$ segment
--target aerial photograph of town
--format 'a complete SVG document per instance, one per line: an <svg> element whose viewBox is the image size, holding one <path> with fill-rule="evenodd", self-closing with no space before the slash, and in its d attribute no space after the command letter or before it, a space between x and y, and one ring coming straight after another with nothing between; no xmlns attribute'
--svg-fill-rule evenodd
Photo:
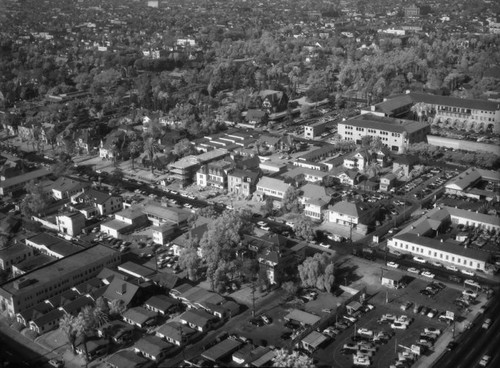
<svg viewBox="0 0 500 368"><path fill-rule="evenodd" d="M491 0L0 0L0 368L288 367L293 368L457 368L500 367L500 2Z"/></svg>

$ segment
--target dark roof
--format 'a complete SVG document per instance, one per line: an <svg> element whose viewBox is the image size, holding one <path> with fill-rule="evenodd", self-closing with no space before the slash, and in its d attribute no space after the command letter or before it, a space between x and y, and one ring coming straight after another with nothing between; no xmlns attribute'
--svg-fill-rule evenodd
<svg viewBox="0 0 500 368"><path fill-rule="evenodd" d="M181 341L183 336L188 336L193 334L197 331L188 326L178 322L169 322L164 324L158 328L157 333L166 337L168 337L176 341Z"/></svg>
<svg viewBox="0 0 500 368"><path fill-rule="evenodd" d="M148 354L152 356L158 356L162 351L167 349L173 345L165 341L158 337L151 335L144 336L135 343L133 347L138 350L144 353Z"/></svg>
<svg viewBox="0 0 500 368"><path fill-rule="evenodd" d="M116 353L108 358L106 362L114 368L136 368L141 366L147 363L148 361L147 359L139 356L130 350L121 350Z"/></svg>
<svg viewBox="0 0 500 368"><path fill-rule="evenodd" d="M214 362L219 360L232 353L238 349L242 344L241 342L235 339L229 338L224 340L202 353L202 357Z"/></svg>
<svg viewBox="0 0 500 368"><path fill-rule="evenodd" d="M398 133L411 133L427 127L427 123L420 122L409 120L389 118L390 117L382 117L370 113L366 114L360 115L340 123L339 124L370 129L374 129Z"/></svg>
<svg viewBox="0 0 500 368"><path fill-rule="evenodd" d="M51 311L38 318L33 320L32 322L39 327L41 327L55 320L59 320L64 314L64 312L58 309L55 309Z"/></svg>
<svg viewBox="0 0 500 368"><path fill-rule="evenodd" d="M214 316L206 312L194 309L189 309L180 316L180 319L192 324L196 326L204 327L208 322L209 321L215 318Z"/></svg>
<svg viewBox="0 0 500 368"><path fill-rule="evenodd" d="M40 246L44 246L45 247L53 252L65 257L81 250L81 248L65 240L47 233L40 233L38 234L27 239L27 240Z"/></svg>
<svg viewBox="0 0 500 368"><path fill-rule="evenodd" d="M91 305L93 304L93 300L89 297L85 296L82 296L68 303L61 307L66 313L76 315L79 311L86 306Z"/></svg>
<svg viewBox="0 0 500 368"><path fill-rule="evenodd" d="M110 301L117 299L123 301L125 305L128 305L132 300L136 294L139 288L139 286L118 278L113 278L113 279L107 288L103 295L104 298Z"/></svg>
<svg viewBox="0 0 500 368"><path fill-rule="evenodd" d="M421 236L417 234L409 233L404 233L394 237L395 240L400 240L413 243L438 250L473 259L486 262L490 259L490 254L484 251L465 247L450 243L445 241L443 242L437 239Z"/></svg>
<svg viewBox="0 0 500 368"><path fill-rule="evenodd" d="M64 192L68 191L75 190L88 186L88 184L68 178L64 177L59 177L52 185L52 189L58 191Z"/></svg>
<svg viewBox="0 0 500 368"><path fill-rule="evenodd" d="M179 282L180 278L177 276L173 274L167 273L157 273L152 277L152 281L159 286L164 288L171 289L175 287Z"/></svg>
<svg viewBox="0 0 500 368"><path fill-rule="evenodd" d="M84 191L78 198L80 198L84 199L84 201L92 202L98 204L102 204L112 197L113 196L108 193L107 193L95 190L96 189L89 188Z"/></svg>
<svg viewBox="0 0 500 368"><path fill-rule="evenodd" d="M178 301L165 295L155 295L148 299L145 303L145 305L150 306L150 307L164 311L166 311L173 306L179 303Z"/></svg>
<svg viewBox="0 0 500 368"><path fill-rule="evenodd" d="M419 102L423 102L429 104L433 104L449 106L472 109L479 110L484 110L493 111L500 110L500 103L486 100L467 99L463 99L454 97L433 95L430 94L416 93L413 92L409 94L412 99L415 103Z"/></svg>
<svg viewBox="0 0 500 368"><path fill-rule="evenodd" d="M131 261L128 261L118 266L117 269L120 271L131 274L135 277L141 277L145 278L153 275L156 271L147 267L141 265Z"/></svg>
<svg viewBox="0 0 500 368"><path fill-rule="evenodd" d="M123 313L123 317L132 321L135 323L142 325L145 322L152 318L156 317L156 312L150 311L142 307L135 307L127 310Z"/></svg>

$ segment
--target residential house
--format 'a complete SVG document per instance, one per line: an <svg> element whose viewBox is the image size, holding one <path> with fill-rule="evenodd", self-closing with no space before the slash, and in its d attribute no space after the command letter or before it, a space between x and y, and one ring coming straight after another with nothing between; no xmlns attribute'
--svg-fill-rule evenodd
<svg viewBox="0 0 500 368"><path fill-rule="evenodd" d="M109 343L108 339L89 339L84 342L82 339L81 343L76 346L76 352L81 355L87 354L90 360L92 360L101 355L103 355L108 351L109 347Z"/></svg>
<svg viewBox="0 0 500 368"><path fill-rule="evenodd" d="M41 335L54 329L58 328L60 320L64 314L64 312L58 309L53 310L48 312L40 317L34 319L29 322L29 328L34 331L39 335Z"/></svg>
<svg viewBox="0 0 500 368"><path fill-rule="evenodd" d="M163 360L167 356L167 351L173 347L173 345L167 342L156 336L150 335L145 335L136 342L133 346L134 351L139 354L155 362L159 362Z"/></svg>
<svg viewBox="0 0 500 368"><path fill-rule="evenodd" d="M151 281L151 277L157 272L155 270L132 261L127 261L118 266L117 270L123 273L131 276L137 279L148 282Z"/></svg>
<svg viewBox="0 0 500 368"><path fill-rule="evenodd" d="M245 236L243 243L248 247L248 249L256 253L256 257L260 266L260 272L266 275L267 278L271 284L275 284L280 283L283 275L284 269L295 263L295 253L292 249L298 243L281 235L272 233L259 237L251 235Z"/></svg>
<svg viewBox="0 0 500 368"><path fill-rule="evenodd" d="M267 124L268 118L268 114L264 111L259 110L255 109L249 109L247 112L246 116L246 120L250 126L254 127Z"/></svg>
<svg viewBox="0 0 500 368"><path fill-rule="evenodd" d="M134 327L129 324L124 322L120 320L112 320L101 326L97 328L97 334L100 338L108 336L114 343L118 344L122 344L131 339L134 331Z"/></svg>
<svg viewBox="0 0 500 368"><path fill-rule="evenodd" d="M177 228L176 224L170 223L165 223L158 226L155 226L151 227L152 235L152 239L155 244L159 244L163 245L167 243L171 239L175 232Z"/></svg>
<svg viewBox="0 0 500 368"><path fill-rule="evenodd" d="M370 226L375 220L376 211L365 203L360 203L341 201L331 207L329 210L328 222L347 227L352 231L363 234L367 234Z"/></svg>
<svg viewBox="0 0 500 368"><path fill-rule="evenodd" d="M236 169L230 170L227 176L228 184L228 192L237 194L242 195L246 197L251 195L255 191L257 182L260 176L261 175L257 172L246 170Z"/></svg>
<svg viewBox="0 0 500 368"><path fill-rule="evenodd" d="M344 162L343 166L348 169L356 169L362 171L364 171L371 162L371 156L368 150L362 149L348 155L344 158Z"/></svg>
<svg viewBox="0 0 500 368"><path fill-rule="evenodd" d="M114 300L120 300L124 306L128 307L132 305L139 299L140 293L140 286L122 279L115 277L108 286L106 290L102 295L104 299L108 301L108 304Z"/></svg>
<svg viewBox="0 0 500 368"><path fill-rule="evenodd" d="M120 350L106 359L107 365L111 368L143 368L152 367L154 363L145 358L138 355L132 350Z"/></svg>
<svg viewBox="0 0 500 368"><path fill-rule="evenodd" d="M281 112L286 110L288 106L289 99L286 93L281 91L271 90L263 90L258 93L257 97L258 103L262 111L265 111L268 115L275 113Z"/></svg>
<svg viewBox="0 0 500 368"><path fill-rule="evenodd" d="M123 320L131 325L136 326L140 328L144 328L148 326L153 325L156 321L157 315L155 312L151 311L139 306L140 307L135 307L127 309L123 314Z"/></svg>
<svg viewBox="0 0 500 368"><path fill-rule="evenodd" d="M286 192L292 185L288 184L281 180L269 177L264 176L260 178L260 179L256 187L256 193L258 197L262 200L269 197L276 201L280 203L283 199Z"/></svg>
<svg viewBox="0 0 500 368"><path fill-rule="evenodd" d="M306 181L312 183L321 183L325 177L330 175L330 173L323 171L316 170L303 167L297 167L283 174L283 177L293 179L299 181L301 177Z"/></svg>
<svg viewBox="0 0 500 368"><path fill-rule="evenodd" d="M165 295L155 295L150 298L144 303L144 307L147 309L157 313L162 316L164 316L173 311L177 309L180 303L175 299L172 298Z"/></svg>
<svg viewBox="0 0 500 368"><path fill-rule="evenodd" d="M85 228L86 221L85 217L82 213L78 212L69 212L64 214L56 216L56 223L60 233L69 235L73 237L81 233L83 228Z"/></svg>
<svg viewBox="0 0 500 368"><path fill-rule="evenodd" d="M321 221L323 218L323 213L328 207L332 199L331 196L326 193L326 188L319 185L309 183L300 188L302 193L300 197L300 202L304 207L304 214L314 220Z"/></svg>
<svg viewBox="0 0 500 368"><path fill-rule="evenodd" d="M86 189L82 192L71 196L71 202L73 208L83 213L87 219L97 216L105 216L117 212L123 208L123 199L122 197L103 192L93 189Z"/></svg>
<svg viewBox="0 0 500 368"><path fill-rule="evenodd" d="M203 236L208 229L208 225L206 221L194 227L189 229L184 233L176 238L172 240L172 248L175 256L179 256L182 250L190 246L193 241L198 242L202 239ZM198 248L198 254L201 258L202 255L201 252L201 248Z"/></svg>
<svg viewBox="0 0 500 368"><path fill-rule="evenodd" d="M389 191L393 188L396 181L396 177L393 173L389 173L387 174L386 174L380 178L380 191L384 192L388 192Z"/></svg>
<svg viewBox="0 0 500 368"><path fill-rule="evenodd" d="M58 309L65 313L70 315L77 316L80 311L85 307L94 305L94 300L91 298L87 296L81 296L65 304L58 307Z"/></svg>
<svg viewBox="0 0 500 368"><path fill-rule="evenodd" d="M196 330L201 332L205 332L209 330L213 327L217 320L217 318L213 315L201 310L191 309L183 313L179 318L181 322Z"/></svg>
<svg viewBox="0 0 500 368"><path fill-rule="evenodd" d="M351 186L358 184L361 178L361 174L356 170L354 170L346 169L341 167L339 168L334 168L331 174L334 177L338 178L341 184L343 184Z"/></svg>
<svg viewBox="0 0 500 368"><path fill-rule="evenodd" d="M17 313L15 317L17 322L26 327L29 326L29 321L35 320L49 312L55 309L50 303L43 301L35 306L26 310L22 312Z"/></svg>
<svg viewBox="0 0 500 368"><path fill-rule="evenodd" d="M85 128L77 131L75 135L75 146L78 151L82 153L88 154L94 152L97 148L99 144L98 137L97 133L89 128Z"/></svg>
<svg viewBox="0 0 500 368"><path fill-rule="evenodd" d="M405 177L409 177L410 173L411 172L413 168L418 162L419 161L417 157L409 155L402 155L396 157L393 162L393 173L398 177L404 176Z"/></svg>
<svg viewBox="0 0 500 368"><path fill-rule="evenodd" d="M91 185L87 182L82 182L74 180L69 178L63 177L59 177L52 185L52 194L55 199L58 200L69 198L76 194L85 191L83 190Z"/></svg>
<svg viewBox="0 0 500 368"><path fill-rule="evenodd" d="M177 322L168 322L159 327L156 331L156 336L165 340L170 343L181 347L188 343L193 336L196 332L196 330L187 326L187 325Z"/></svg>

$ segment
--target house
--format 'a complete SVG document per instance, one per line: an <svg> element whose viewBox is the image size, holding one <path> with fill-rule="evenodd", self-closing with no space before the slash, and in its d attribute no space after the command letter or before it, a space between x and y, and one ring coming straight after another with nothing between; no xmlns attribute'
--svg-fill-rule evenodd
<svg viewBox="0 0 500 368"><path fill-rule="evenodd" d="M232 361L240 365L245 366L251 366L251 363L257 360L263 356L271 350L267 347L259 346L255 347L251 345L245 345L244 347L233 353L232 357Z"/></svg>
<svg viewBox="0 0 500 368"><path fill-rule="evenodd" d="M214 316L204 311L194 309L190 309L185 312L179 317L181 322L196 330L201 332L205 332L211 329L214 325L218 319Z"/></svg>
<svg viewBox="0 0 500 368"><path fill-rule="evenodd" d="M85 227L86 220L84 215L79 212L69 212L64 214L56 216L56 223L60 233L69 235L73 237L81 233L83 228Z"/></svg>
<svg viewBox="0 0 500 368"><path fill-rule="evenodd" d="M241 347L242 343L241 341L234 339L226 339L222 341L211 347L207 350L202 353L201 356L206 359L212 362L219 362L223 360Z"/></svg>
<svg viewBox="0 0 500 368"><path fill-rule="evenodd" d="M161 288L168 290L170 290L174 288L178 285L180 284L180 280L181 280L177 275L169 273L158 273L154 275L153 275L151 279L155 285Z"/></svg>
<svg viewBox="0 0 500 368"><path fill-rule="evenodd" d="M74 209L83 213L87 219L97 216L105 216L117 212L123 208L123 199L122 197L103 192L93 189L86 189L82 192L71 196L71 202Z"/></svg>
<svg viewBox="0 0 500 368"><path fill-rule="evenodd" d="M388 173L380 178L380 191L384 192L388 192L389 191L393 188L396 181L396 176L392 173Z"/></svg>
<svg viewBox="0 0 500 368"><path fill-rule="evenodd" d="M114 343L118 344L122 344L131 339L134 331L134 327L129 324L119 320L113 320L108 322L102 326L97 328L97 334L99 338L105 337L109 337Z"/></svg>
<svg viewBox="0 0 500 368"><path fill-rule="evenodd" d="M302 167L297 167L283 174L283 177L287 178L291 178L295 180L302 178L308 182L313 183L318 183L322 182L325 177L330 175L330 173L313 169Z"/></svg>
<svg viewBox="0 0 500 368"><path fill-rule="evenodd" d="M168 167L170 171L170 175L172 178L180 181L182 185L186 185L192 182L196 175L196 172L200 166L207 164L211 162L220 160L229 155L229 150L220 148L222 149L214 149L196 156L187 156L173 163L170 163Z"/></svg>
<svg viewBox="0 0 500 368"><path fill-rule="evenodd" d="M259 264L260 272L264 273L271 284L275 284L280 283L284 272L284 269L295 263L295 253L292 249L296 244L296 242L278 234L271 233L259 237L251 235L246 235L243 242L248 249L256 253L256 258Z"/></svg>
<svg viewBox="0 0 500 368"><path fill-rule="evenodd" d="M136 326L140 328L144 328L151 325L155 323L157 317L157 313L146 309L143 307L134 307L126 310L123 314L123 320L131 325Z"/></svg>
<svg viewBox="0 0 500 368"><path fill-rule="evenodd" d="M225 189L227 186L227 175L232 166L231 162L223 161L216 161L203 166L197 171L196 176L196 182L198 186L205 187L214 187L220 189Z"/></svg>
<svg viewBox="0 0 500 368"><path fill-rule="evenodd" d="M87 296L82 296L65 304L60 306L58 309L67 314L76 316L83 308L87 306L91 306L94 304L94 300L91 298Z"/></svg>
<svg viewBox="0 0 500 368"><path fill-rule="evenodd" d="M159 244L163 245L167 243L171 239L175 232L177 228L176 224L170 223L164 223L159 226L155 226L151 227L152 235L152 239L155 244Z"/></svg>
<svg viewBox="0 0 500 368"><path fill-rule="evenodd" d="M381 285L384 286L391 288L398 288L402 281L404 275L398 272L392 271L384 271L382 276L381 277Z"/></svg>
<svg viewBox="0 0 500 368"><path fill-rule="evenodd" d="M257 182L260 176L261 175L257 172L246 170L236 169L230 170L227 176L228 186L228 192L237 194L242 195L246 197L251 195L255 191Z"/></svg>
<svg viewBox="0 0 500 368"><path fill-rule="evenodd" d="M331 176L338 178L341 184L350 185L348 186L353 186L359 183L361 176L361 174L356 170L345 169L345 168L340 167L338 168L334 168L331 173Z"/></svg>
<svg viewBox="0 0 500 368"><path fill-rule="evenodd" d="M51 304L45 302L41 302L35 306L24 311L16 314L16 321L24 326L29 326L29 321L35 320L49 312L55 309Z"/></svg>
<svg viewBox="0 0 500 368"><path fill-rule="evenodd" d="M261 110L264 111L269 115L275 113L281 112L286 110L288 106L289 99L287 94L281 91L271 90L263 90L258 92L257 98L257 102L260 106Z"/></svg>
<svg viewBox="0 0 500 368"><path fill-rule="evenodd" d="M41 335L52 330L56 329L59 325L59 321L65 313L59 309L55 309L48 312L40 317L34 319L29 322L29 328L34 331L38 334Z"/></svg>
<svg viewBox="0 0 500 368"><path fill-rule="evenodd" d="M139 286L119 278L115 277L108 286L106 290L103 295L103 298L109 302L116 300L121 300L124 306L128 306L132 304L138 298L139 294Z"/></svg>
<svg viewBox="0 0 500 368"><path fill-rule="evenodd" d="M90 339L82 342L76 346L76 352L81 355L87 354L90 360L92 360L101 355L103 355L108 351L109 347L109 343L107 339Z"/></svg>
<svg viewBox="0 0 500 368"><path fill-rule="evenodd" d="M288 184L281 180L265 176L262 176L258 182L256 188L256 195L262 200L268 197L280 202L284 197L285 193L292 185Z"/></svg>
<svg viewBox="0 0 500 368"><path fill-rule="evenodd" d="M82 191L91 185L87 182L82 182L74 180L69 178L63 177L59 177L52 185L52 195L56 200L60 200L68 198Z"/></svg>
<svg viewBox="0 0 500 368"><path fill-rule="evenodd" d="M190 340L197 331L181 323L175 322L168 322L159 327L156 331L156 336L161 338L172 344L179 346L183 346L190 341Z"/></svg>
<svg viewBox="0 0 500 368"><path fill-rule="evenodd" d="M355 231L359 233L366 234L368 233L368 226L374 222L376 213L375 214L375 209L370 208L367 204L354 202L340 201L334 205L329 209L328 220L331 223L337 224L342 226L349 227L351 231Z"/></svg>
<svg viewBox="0 0 500 368"><path fill-rule="evenodd" d="M411 172L413 168L419 161L417 157L410 155L401 155L394 158L392 172L398 177L402 176L409 177Z"/></svg>
<svg viewBox="0 0 500 368"><path fill-rule="evenodd" d="M328 340L328 338L319 332L316 331L312 331L307 335L300 341L299 345L311 353L315 351L323 344Z"/></svg>
<svg viewBox="0 0 500 368"><path fill-rule="evenodd" d="M145 281L150 281L152 276L157 272L150 268L134 262L132 261L127 261L118 266L117 270L123 273L131 276L137 279Z"/></svg>
<svg viewBox="0 0 500 368"><path fill-rule="evenodd" d="M364 171L371 162L371 156L368 150L362 149L348 155L344 158L344 162L343 166L348 169L356 169L362 171Z"/></svg>
<svg viewBox="0 0 500 368"><path fill-rule="evenodd" d="M164 316L172 311L177 309L180 303L176 300L165 295L155 295L150 298L144 303L144 307L147 309L157 313L160 315Z"/></svg>
<svg viewBox="0 0 500 368"><path fill-rule="evenodd" d="M309 183L300 188L301 192L300 202L304 207L304 214L314 220L322 221L323 217L323 213L328 207L331 201L331 197L326 192L326 188L315 184Z"/></svg>
<svg viewBox="0 0 500 368"><path fill-rule="evenodd" d="M177 226L181 226L186 224L188 219L192 214L190 211L182 208L172 207L167 207L163 206L156 202L150 202L140 210L147 216L148 220L152 222L155 226L159 226L165 223L173 224Z"/></svg>
<svg viewBox="0 0 500 368"><path fill-rule="evenodd" d="M247 112L246 116L246 120L250 125L254 127L267 124L268 118L268 114L264 111L259 110L255 109L249 109Z"/></svg>
<svg viewBox="0 0 500 368"><path fill-rule="evenodd" d="M107 365L111 368L144 368L153 367L153 363L147 359L138 355L132 350L120 350L106 359Z"/></svg>
<svg viewBox="0 0 500 368"><path fill-rule="evenodd" d="M50 298L45 301L48 305L50 305L52 309L57 308L64 305L69 303L78 298L80 295L78 292L72 289L70 289L59 295Z"/></svg>
<svg viewBox="0 0 500 368"><path fill-rule="evenodd" d="M149 335L145 335L136 342L133 346L134 351L139 354L155 362L159 362L165 359L168 350L174 346L167 342L156 336Z"/></svg>

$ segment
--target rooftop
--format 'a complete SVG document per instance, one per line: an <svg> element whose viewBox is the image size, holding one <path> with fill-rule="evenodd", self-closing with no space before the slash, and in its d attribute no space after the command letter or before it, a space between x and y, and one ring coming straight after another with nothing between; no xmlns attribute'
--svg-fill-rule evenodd
<svg viewBox="0 0 500 368"><path fill-rule="evenodd" d="M340 122L339 125L353 126L358 127L398 133L411 133L427 127L427 123L408 120L383 117L369 113L367 114L359 115L343 122Z"/></svg>

